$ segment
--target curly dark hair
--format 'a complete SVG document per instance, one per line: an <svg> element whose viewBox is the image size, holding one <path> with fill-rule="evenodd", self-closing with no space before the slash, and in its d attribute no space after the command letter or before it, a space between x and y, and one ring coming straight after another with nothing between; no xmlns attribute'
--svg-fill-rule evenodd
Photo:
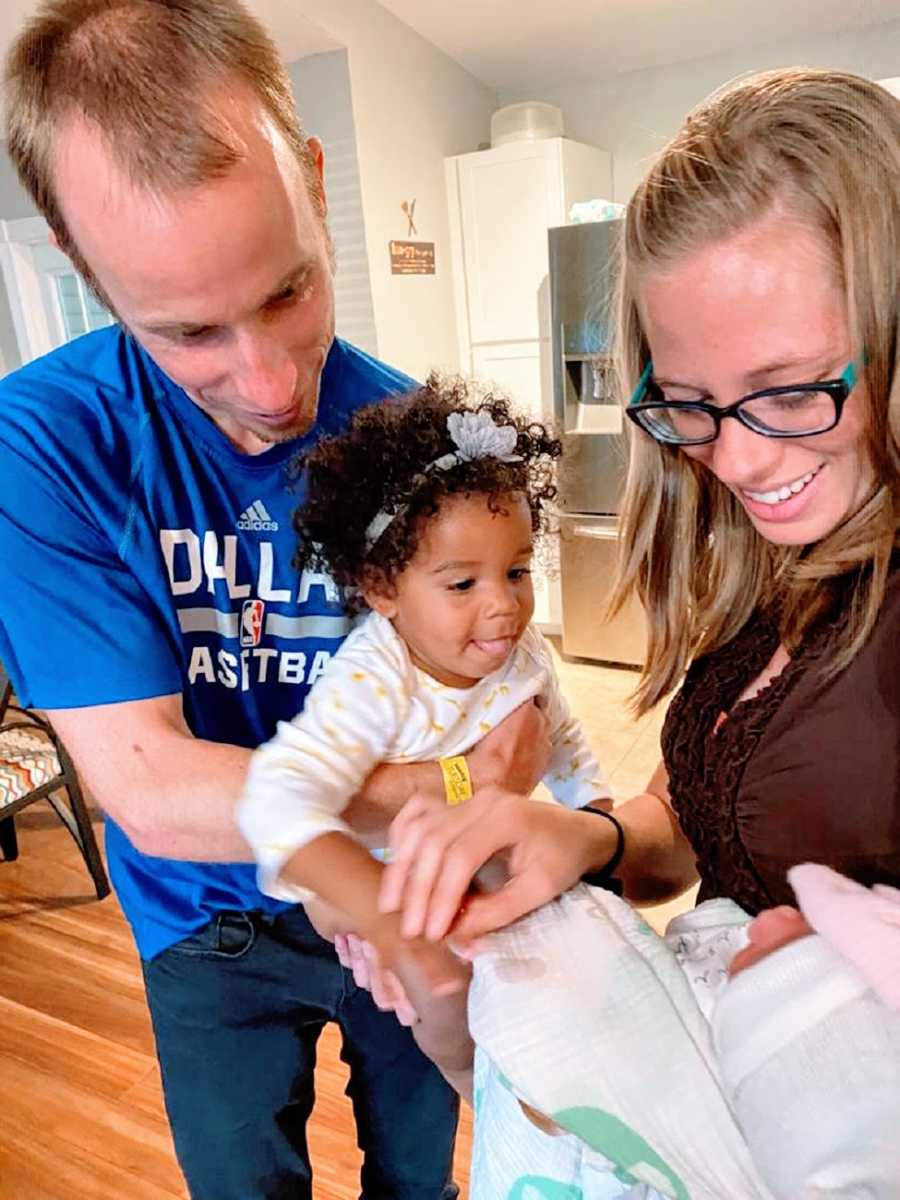
<svg viewBox="0 0 900 1200"><path fill-rule="evenodd" d="M352 594L376 580L393 580L414 556L425 519L434 516L447 496L483 494L494 511L499 511L506 496L521 495L528 501L534 533L547 531L549 517L545 506L556 498L555 465L563 445L544 425L517 416L508 397L476 389L462 379L445 379L432 373L425 386L410 393L356 410L344 435L327 437L294 460L293 472L300 480L301 502L292 520L300 541L293 563L298 570L323 570ZM429 465L456 449L446 426L451 413L488 412L498 425L513 426L517 432L515 451L522 461L507 463L491 456L457 464L448 470L425 471ZM365 536L372 520L382 511L399 513L372 547Z"/></svg>

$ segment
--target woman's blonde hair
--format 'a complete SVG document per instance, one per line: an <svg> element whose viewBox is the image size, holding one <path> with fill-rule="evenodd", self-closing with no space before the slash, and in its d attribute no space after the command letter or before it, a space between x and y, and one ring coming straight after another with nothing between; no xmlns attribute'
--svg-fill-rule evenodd
<svg viewBox="0 0 900 1200"><path fill-rule="evenodd" d="M820 542L808 547L779 547L759 536L736 497L708 470L678 450L657 443L636 429L632 434L614 609L636 591L647 612L649 647L634 706L642 713L677 685L689 661L730 641L759 607L776 615L788 650L795 648L815 623L833 611L840 591L850 609L825 661L830 675L845 668L872 630L885 592L900 514L900 385L897 370L900 276L900 102L880 86L856 76L826 70L792 69L757 74L714 95L691 113L645 177L628 206L618 293L618 369L624 396L629 396L650 357L639 309L640 282L653 271L745 228L777 207L826 238L846 300L853 345L865 354L865 377L870 403L866 433L877 485L862 507Z"/></svg>
<svg viewBox="0 0 900 1200"><path fill-rule="evenodd" d="M67 228L53 176L54 141L62 125L74 115L87 120L101 130L118 166L139 186L163 193L192 187L222 176L241 159L244 148L229 123L223 97L242 85L253 92L300 162L316 210L324 212L318 175L296 109L290 82L272 39L238 0L45 0L10 48L5 71L7 149L21 179L64 250L97 293L101 293Z"/></svg>

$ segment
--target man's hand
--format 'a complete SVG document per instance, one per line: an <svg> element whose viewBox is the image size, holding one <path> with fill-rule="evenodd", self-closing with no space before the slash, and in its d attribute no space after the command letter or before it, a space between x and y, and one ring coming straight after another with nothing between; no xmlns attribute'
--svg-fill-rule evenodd
<svg viewBox="0 0 900 1200"><path fill-rule="evenodd" d="M306 915L316 932L324 939L336 944L339 936L346 935L353 928L352 923L346 915L334 906L326 903L317 897L303 904Z"/></svg>
<svg viewBox="0 0 900 1200"><path fill-rule="evenodd" d="M526 796L530 795L546 772L552 752L548 720L533 701L529 701L515 710L477 744L466 756L475 792L492 785Z"/></svg>
<svg viewBox="0 0 900 1200"><path fill-rule="evenodd" d="M354 934L337 934L335 938L335 946L339 960L343 966L351 971L357 986L370 992L376 1007L385 1012L394 1012L400 1024L409 1028L417 1022L418 1014L411 1004L401 983L395 974L382 966L377 951L373 945Z"/></svg>
<svg viewBox="0 0 900 1200"><path fill-rule="evenodd" d="M481 935L504 926L568 890L585 871L600 868L613 855L618 837L612 823L553 804L547 804L494 788L481 790L467 803L438 811L428 802L410 801L390 828L391 860L381 877L380 908L387 913L402 911L402 932L405 937L444 938L450 931L454 945L462 946ZM499 892L469 895L471 883L479 869L495 855L502 854L510 880Z"/></svg>
<svg viewBox="0 0 900 1200"><path fill-rule="evenodd" d="M382 966L375 947L352 931L352 921L338 909L317 898L304 904L306 915L319 936L334 944L338 959L342 966L351 971L357 986L370 992L377 1007L383 1011L393 1011L401 1025L411 1026L419 1019L396 975Z"/></svg>
<svg viewBox="0 0 900 1200"><path fill-rule="evenodd" d="M435 944L438 940L403 936L401 917L395 913L382 913L376 908L373 897L369 913L359 922L356 931L359 941L368 944L368 949L363 948L370 969L375 965L393 973L399 979L414 1009L419 1010L419 1002L430 996L439 997L452 995L464 989L468 982L469 967L444 944ZM360 969L358 961L353 967Z"/></svg>
<svg viewBox="0 0 900 1200"><path fill-rule="evenodd" d="M548 721L533 701L528 701L508 716L466 755L474 790L494 784L529 795L546 772L551 752ZM437 762L424 763L382 764L372 772L360 793L352 798L342 814L358 839L370 849L385 846L390 823L412 797L431 796L435 805L442 808L446 801L442 775Z"/></svg>

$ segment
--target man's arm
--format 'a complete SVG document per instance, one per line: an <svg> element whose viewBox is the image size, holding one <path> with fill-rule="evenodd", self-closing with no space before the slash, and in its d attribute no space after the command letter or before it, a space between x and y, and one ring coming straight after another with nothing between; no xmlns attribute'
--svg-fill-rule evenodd
<svg viewBox="0 0 900 1200"><path fill-rule="evenodd" d="M241 794L251 752L244 748L195 738L184 721L181 694L143 700L53 711L49 715L95 800L122 828L139 851L152 856L207 862L253 861L250 849L234 823L234 810ZM546 741L545 721L534 705L525 705L505 720L469 756L474 782L480 787L495 781L514 788L531 776L530 791L544 770L542 737ZM443 796L443 783L436 763L379 766L345 811L345 818L369 846L385 846L391 820L414 794Z"/></svg>
<svg viewBox="0 0 900 1200"><path fill-rule="evenodd" d="M244 782L251 751L241 747L197 739L184 722L181 694L142 700L53 711L48 714L94 798L142 853L166 858L216 862L252 861L250 850L234 823L233 813Z"/></svg>

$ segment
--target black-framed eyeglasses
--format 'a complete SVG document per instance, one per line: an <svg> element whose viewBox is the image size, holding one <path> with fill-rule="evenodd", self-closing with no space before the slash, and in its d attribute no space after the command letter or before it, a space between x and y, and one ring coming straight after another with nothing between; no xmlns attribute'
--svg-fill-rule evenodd
<svg viewBox="0 0 900 1200"><path fill-rule="evenodd" d="M862 359L848 364L839 378L812 383L783 386L765 389L748 394L731 405L721 407L702 401L670 401L652 378L653 363L648 361L625 411L632 421L659 442L675 445L700 445L710 443L718 437L722 420L733 416L754 433L773 438L795 438L812 436L832 430L840 420L844 404L858 380Z"/></svg>

